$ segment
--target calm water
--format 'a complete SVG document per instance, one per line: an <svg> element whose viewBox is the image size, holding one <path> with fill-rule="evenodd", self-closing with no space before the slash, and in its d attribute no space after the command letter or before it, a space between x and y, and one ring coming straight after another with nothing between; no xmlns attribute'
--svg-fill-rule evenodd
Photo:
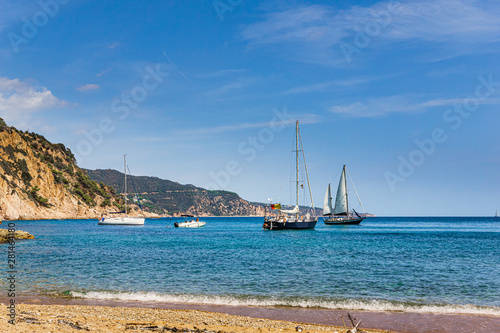
<svg viewBox="0 0 500 333"><path fill-rule="evenodd" d="M500 218L427 218L369 218L359 226L325 226L321 219L314 231L262 231L262 218L203 218L208 224L201 229L179 229L172 226L180 218L147 219L145 226L98 226L96 220L70 220L16 221L16 227L34 234L37 240L17 242L18 287L23 294L68 295L85 298L248 305L281 305L309 307L378 310L429 311L448 313L480 313L500 315ZM7 289L3 278L0 287ZM7 263L6 245L4 258Z"/></svg>

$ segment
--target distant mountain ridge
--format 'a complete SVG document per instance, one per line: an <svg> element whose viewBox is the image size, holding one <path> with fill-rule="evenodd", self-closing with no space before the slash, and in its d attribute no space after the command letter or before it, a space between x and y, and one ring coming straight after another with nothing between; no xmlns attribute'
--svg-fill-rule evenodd
<svg viewBox="0 0 500 333"><path fill-rule="evenodd" d="M210 191L190 184L186 185L156 177L142 176L128 176L131 181L128 185L130 194L136 190L141 204L145 210L162 215L171 215L176 216L182 214L189 214L203 216L260 216L264 215L264 206L253 204L241 198L238 194L228 191ZM116 189L117 192L123 192L124 188L124 174L116 170L108 169L105 170L99 169L97 170L86 170L87 174L92 180L103 183ZM129 198L134 197L129 194Z"/></svg>

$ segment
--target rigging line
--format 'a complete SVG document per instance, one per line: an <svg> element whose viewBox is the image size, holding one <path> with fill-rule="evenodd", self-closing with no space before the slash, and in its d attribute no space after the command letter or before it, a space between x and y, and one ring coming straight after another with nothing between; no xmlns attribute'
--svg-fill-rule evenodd
<svg viewBox="0 0 500 333"><path fill-rule="evenodd" d="M311 200L311 205L313 212L313 216L315 216L315 208L314 206L312 194L309 180L307 168L303 146L300 132L300 128L298 131L298 137L300 140L300 145L301 145L304 162L305 169L307 180L309 191L310 196Z"/></svg>
<svg viewBox="0 0 500 333"><path fill-rule="evenodd" d="M293 188L293 184L296 182L293 180L295 177L294 154L292 153L295 152L295 146L294 148L295 142L295 134L291 142L291 148L292 154L290 154L290 158L289 163L290 161L289 168L289 180L290 178L289 185L289 199L288 203L292 206L293 200L292 202Z"/></svg>
<svg viewBox="0 0 500 333"><path fill-rule="evenodd" d="M353 182L349 172L346 167L346 170L352 185L359 202L363 210L364 214L366 214L366 211L365 211L363 206L361 202L357 192L356 190Z"/></svg>
<svg viewBox="0 0 500 333"><path fill-rule="evenodd" d="M137 197L137 201L141 210L142 211L143 211L140 201L139 196L138 198L137 191L135 185L134 181L133 183L133 179L134 178L130 177L132 184L134 188L135 196ZM130 176L132 176L129 168L127 164L128 173L129 171Z"/></svg>

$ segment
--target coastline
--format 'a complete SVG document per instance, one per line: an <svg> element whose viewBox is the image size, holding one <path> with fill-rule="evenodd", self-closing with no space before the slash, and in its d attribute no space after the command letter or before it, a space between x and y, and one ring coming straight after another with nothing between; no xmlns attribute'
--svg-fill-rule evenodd
<svg viewBox="0 0 500 333"><path fill-rule="evenodd" d="M332 331L345 332L350 326L346 316L349 312L357 321L361 321L360 328L367 332L396 332L419 333L444 332L472 332L483 333L495 331L500 327L500 317L488 315L437 314L427 313L358 311L302 308L237 306L184 303L170 303L112 300L104 300L69 298L55 298L37 295L18 297L18 315L24 313L40 313L40 321L54 315L53 312L72 314L72 307L78 307L79 311L88 312L89 324L95 326L97 318L91 319L91 313L101 314L107 313L102 324L107 326L106 331L113 332L123 331L126 320L129 324L140 318L149 318L149 322L143 320L142 324L150 324L162 320L164 325L180 327L180 323L187 325L182 327L191 329L195 326L201 329L231 332L249 332L256 331L267 332L280 329L284 332L293 332L298 324L309 332ZM27 327L26 332L31 332L34 326L37 332L43 332L37 324L21 323ZM7 320L2 320L1 330L8 329ZM215 320L211 325L205 325L207 316ZM9 299L0 298L0 302L5 306ZM162 318L163 315L171 319L167 320L153 318ZM109 327L121 327L116 330L109 330ZM127 317L119 317L123 313L127 313ZM13 332L19 332L19 324ZM83 326L83 320L77 322ZM75 321L73 317L66 319ZM154 313L158 317L151 317Z"/></svg>
<svg viewBox="0 0 500 333"><path fill-rule="evenodd" d="M5 222L28 221L35 221L58 220L99 220L102 214L97 214L94 216L77 216L69 215L67 216L54 218L29 216L28 217L22 216L18 218L14 219L6 219L4 216L0 215L0 221L5 223ZM183 214L173 215L160 215L155 213L147 212L143 213L129 213L129 216L143 216L149 219L175 218L181 218ZM264 215L226 215L222 216L208 215L202 215L195 215L198 217L223 218L247 218L264 217Z"/></svg>

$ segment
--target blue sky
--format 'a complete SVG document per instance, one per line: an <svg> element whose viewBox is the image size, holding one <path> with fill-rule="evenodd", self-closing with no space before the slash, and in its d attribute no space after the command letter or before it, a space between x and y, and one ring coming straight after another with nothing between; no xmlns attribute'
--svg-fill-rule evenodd
<svg viewBox="0 0 500 333"><path fill-rule="evenodd" d="M498 1L344 1L333 4L329 1L127 1L61 0L22 1L0 1L0 117L20 129L34 131L71 148L82 168L122 169L122 155L126 152L132 173L159 177L197 186L233 190L249 201L290 202L291 154L295 120L299 119L315 206L321 206L328 182L335 188L343 165L347 165L366 211L381 215L492 215L500 206L500 113L500 22Z"/></svg>

